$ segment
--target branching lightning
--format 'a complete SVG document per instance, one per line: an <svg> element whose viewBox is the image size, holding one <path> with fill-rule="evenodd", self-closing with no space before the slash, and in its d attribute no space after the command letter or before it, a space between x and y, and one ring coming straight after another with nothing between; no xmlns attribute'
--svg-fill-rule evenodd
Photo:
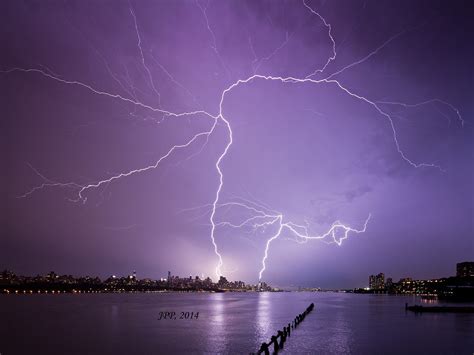
<svg viewBox="0 0 474 355"><path fill-rule="evenodd" d="M213 51L218 59L220 64L224 69L225 70L228 77L229 78L231 77L231 73L229 69L223 60L217 46L216 37L214 32L211 27L208 16L207 15L207 11L209 4L210 0L207 0L206 6L202 6L199 1L200 0L195 0L195 2L197 6L200 10L202 14L206 24L207 29L211 36L212 42L210 46Z"/></svg>
<svg viewBox="0 0 474 355"><path fill-rule="evenodd" d="M337 56L336 47L336 43L334 38L332 34L332 26L317 12L307 4L305 0L303 0L303 4L312 14L316 16L322 21L324 25L328 30L328 36L331 42L332 46L332 53L328 58L326 62L322 68L317 69L307 76L305 78L309 78L319 73L322 73L327 67L331 62L335 60Z"/></svg>
<svg viewBox="0 0 474 355"><path fill-rule="evenodd" d="M153 91L156 95L158 99L158 105L162 104L161 103L161 94L160 94L155 86L154 80L150 70L146 63L143 51L141 44L141 38L138 27L137 20L136 16L132 8L130 6L130 12L133 18L136 33L138 42L137 43L141 59L142 64L144 68L147 73L149 81L149 83Z"/></svg>
<svg viewBox="0 0 474 355"><path fill-rule="evenodd" d="M177 150L189 148L202 137L206 142L216 131L217 124L222 124L226 132L226 142L216 160L215 165L218 181L211 203L207 205L209 209L210 235L211 242L218 260L215 272L218 277L222 275L223 259L216 241L217 228L241 228L250 226L254 229L271 227L276 230L266 242L258 279L262 279L272 242L286 232L300 242L315 240L341 245L350 233L358 234L366 231L371 215L370 213L359 229L348 226L338 221L333 222L325 233L317 234L311 233L309 226L298 224L292 221L282 212L273 210L265 203L238 198L223 203L221 195L224 184L224 173L222 164L234 141L231 123L224 113L226 97L237 87L249 85L256 81L272 81L287 84L308 84L333 86L352 98L368 105L381 117L389 121L395 148L400 156L406 163L415 168L430 167L441 169L438 165L427 162L417 162L409 158L400 145L398 140L397 131L393 121L393 116L383 107L396 105L408 108L437 103L447 106L454 111L460 123L464 123L459 110L447 102L440 99L432 99L416 104L409 104L393 101L378 101L372 100L349 89L339 81L335 77L376 55L381 49L400 36L403 32L396 34L366 56L329 74L325 74L331 62L335 61L337 56L335 39L329 22L303 0L302 5L326 27L332 50L323 66L315 69L305 77L261 75L256 73L257 69L273 56L292 39L287 35L281 46L267 56L258 60L250 36L249 43L255 58L252 64L253 71L251 76L234 81L221 92L218 107L215 114L202 110L186 112L172 112L161 108L160 94L155 85L150 67L146 63L136 15L130 6L130 11L134 24L141 63L147 74L148 83L158 99L157 108L138 100L130 79L125 84L112 74L104 59L108 72L131 97L101 90L81 81L65 79L48 69L14 67L0 72L7 74L20 72L37 74L65 85L75 86L87 90L92 94L123 102L138 108L161 114L165 119L172 118L203 116L211 121L209 127L194 134L184 142L171 146L165 153L152 163L144 167L128 170L89 184L80 184L72 182L61 183L50 180L31 167L44 182L18 197L27 197L39 190L52 187L72 188L77 194L76 202L87 202L87 191L112 183L117 180L158 168L164 160L169 158ZM228 76L231 77L231 72L225 64L217 48L215 34L212 29L207 13L208 3L204 7L196 0L196 4L201 12L212 41L211 47ZM218 219L218 210L224 208L243 209L251 215L239 222L231 222ZM152 55L153 60L177 86L184 90L195 100L193 94L177 81L170 74ZM315 74L326 75L321 79L314 79ZM123 87L129 85L129 89Z"/></svg>

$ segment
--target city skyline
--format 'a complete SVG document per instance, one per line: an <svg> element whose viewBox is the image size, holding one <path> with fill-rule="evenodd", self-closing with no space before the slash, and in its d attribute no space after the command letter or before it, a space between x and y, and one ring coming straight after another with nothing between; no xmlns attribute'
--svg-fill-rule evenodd
<svg viewBox="0 0 474 355"><path fill-rule="evenodd" d="M383 290L387 285L394 283L394 280L399 280L398 283L404 282L406 280L426 280L445 279L451 277L474 277L474 261L463 261L456 264L453 270L456 271L448 275L441 275L424 279L416 276L416 272L400 277L394 277L381 272L377 274L370 274L366 289L378 290ZM23 277L49 277L53 275L72 278L98 278L101 280L116 279L125 279L132 278L135 280L153 280L152 277L146 275L140 276L135 269L132 272L123 276L117 276L121 273L113 273L106 275L95 274L85 275L57 274L54 270L47 273L36 272L29 276L23 275L16 275ZM166 277L158 277L155 281L167 281L175 279L190 280L207 280L217 284L219 279L213 279L211 275L199 275L191 273L187 276L174 275L169 269ZM304 287L324 289L316 285L295 285L274 285L283 288L300 287ZM345 287L338 288L342 290L362 288L360 285L348 285ZM2 272L16 274L7 268ZM239 283L244 282L239 280L230 280L230 282L235 282ZM220 276L220 279L223 279L227 282L226 276Z"/></svg>
<svg viewBox="0 0 474 355"><path fill-rule="evenodd" d="M197 276L181 277L177 275L173 275L168 270L168 277L155 280L151 278L138 278L135 270L129 275L122 276L112 275L102 279L100 277L87 275L85 276L61 275L51 271L43 276L39 274L32 276L18 275L9 270L3 270L0 274L0 293L8 294L69 293L110 293L133 292L245 292L279 292L279 288L274 288L263 281L253 285L239 280L229 280L221 275L218 281L213 281L209 277L203 278Z"/></svg>
<svg viewBox="0 0 474 355"><path fill-rule="evenodd" d="M3 135L5 166L2 185L0 269L10 268L21 274L59 270L63 273L108 275L134 270L157 280L170 269L183 276L188 273L254 282L262 280L274 285L318 286L326 288L365 287L368 275L379 269L396 279L407 277L426 279L452 275L454 264L472 259L474 228L472 64L474 53L464 34L472 32L471 15L461 3L383 2L367 6L363 0L347 4L306 1L286 3L246 2L117 2L113 8L107 4L49 2L41 5L6 1L1 34L0 86L4 97Z"/></svg>

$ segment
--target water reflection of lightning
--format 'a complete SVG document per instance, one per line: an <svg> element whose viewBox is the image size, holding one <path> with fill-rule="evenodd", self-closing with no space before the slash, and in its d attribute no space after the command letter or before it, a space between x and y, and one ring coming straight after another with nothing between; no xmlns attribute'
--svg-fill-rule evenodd
<svg viewBox="0 0 474 355"><path fill-rule="evenodd" d="M129 97L101 90L81 81L75 80L67 80L49 70L17 67L1 71L3 73L36 73L62 84L75 86L89 91L93 94L124 102L138 108L161 114L164 119L188 118L203 116L211 121L207 129L196 133L182 143L174 145L153 163L147 166L116 174L110 177L88 184L80 184L72 182L61 183L50 180L31 167L43 180L43 183L19 197L26 197L39 190L49 187L69 188L76 192L76 197L73 201L87 202L87 191L112 183L116 180L158 168L163 161L171 156L176 150L189 148L201 138L208 140L215 132L218 123L224 124L227 140L215 163L215 167L218 177L218 182L212 202L209 206L210 238L218 261L215 272L218 277L222 275L223 260L216 241L217 228L242 228L250 225L253 229L272 227L277 230L266 242L259 275L260 280L265 269L271 243L285 231L291 235L299 242L318 240L339 245L352 233L364 233L371 217L370 213L360 229L355 229L336 220L325 233L316 235L310 233L308 225L297 224L288 219L284 214L270 209L267 205L243 199L239 201L221 202L221 194L224 183L224 174L221 165L233 143L233 134L231 124L223 112L226 97L237 87L248 85L256 81L272 81L291 84L305 83L334 86L354 99L366 103L380 116L389 121L396 150L404 161L415 168L428 167L442 168L432 163L416 162L410 159L400 146L392 115L382 108L389 105L398 105L407 108L438 103L446 106L455 112L459 121L464 122L457 108L438 98L415 104L387 101L375 101L351 91L334 77L374 56L384 47L401 35L397 34L363 58L329 74L325 73L330 64L337 59L336 46L331 25L318 13L303 0L303 5L324 24L328 31L328 36L332 46L332 52L322 67L315 69L305 77L260 75L256 72L265 60L254 59L252 76L236 80L221 92L218 109L216 114L201 110L186 112L171 112L161 108L160 94L155 85L150 67L146 63L135 13L130 9L138 42L141 63L147 74L148 84L158 99L158 108L137 100L136 94ZM250 212L251 216L238 223L217 220L217 212L221 207L234 208L242 208ZM207 14L208 2L205 7L195 0L204 18L207 29L211 36L212 42L211 48L215 53L230 79L231 73L217 49L215 34L211 28ZM269 56L273 56L292 39L287 35L284 42ZM136 92L133 85L129 79L126 84L130 86L128 93ZM314 79L315 74L326 75L321 79ZM181 84L173 80L174 83L183 88ZM254 55L253 45L249 39Z"/></svg>

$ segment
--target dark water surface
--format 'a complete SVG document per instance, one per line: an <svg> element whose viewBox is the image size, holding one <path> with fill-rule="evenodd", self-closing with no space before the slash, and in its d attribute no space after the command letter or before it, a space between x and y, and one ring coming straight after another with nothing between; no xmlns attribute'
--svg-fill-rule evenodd
<svg viewBox="0 0 474 355"><path fill-rule="evenodd" d="M257 350L263 341L269 341L270 337L305 309L311 302L315 302L315 309L293 333L286 343L283 353L349 354L474 354L474 314L426 314L418 315L404 310L405 301L411 304L420 303L420 298L382 295L360 295L356 294L291 292L293 293L219 293L89 294L33 295L0 295L0 355L19 354L174 354L207 353L248 354ZM199 312L199 319L157 320L161 311L175 311L179 317L181 312Z"/></svg>

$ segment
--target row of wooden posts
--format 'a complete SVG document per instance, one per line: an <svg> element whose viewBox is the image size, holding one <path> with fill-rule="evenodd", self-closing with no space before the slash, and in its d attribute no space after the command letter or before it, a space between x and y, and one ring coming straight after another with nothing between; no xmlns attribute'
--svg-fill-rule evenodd
<svg viewBox="0 0 474 355"><path fill-rule="evenodd" d="M261 354L270 355L270 347L273 343L273 353L276 354L281 349L282 349L286 340L291 334L291 330L296 328L314 308L314 303L311 303L304 312L296 316L295 319L281 330L276 333L278 334L271 337L271 341L268 343L262 343L260 348L257 354Z"/></svg>

